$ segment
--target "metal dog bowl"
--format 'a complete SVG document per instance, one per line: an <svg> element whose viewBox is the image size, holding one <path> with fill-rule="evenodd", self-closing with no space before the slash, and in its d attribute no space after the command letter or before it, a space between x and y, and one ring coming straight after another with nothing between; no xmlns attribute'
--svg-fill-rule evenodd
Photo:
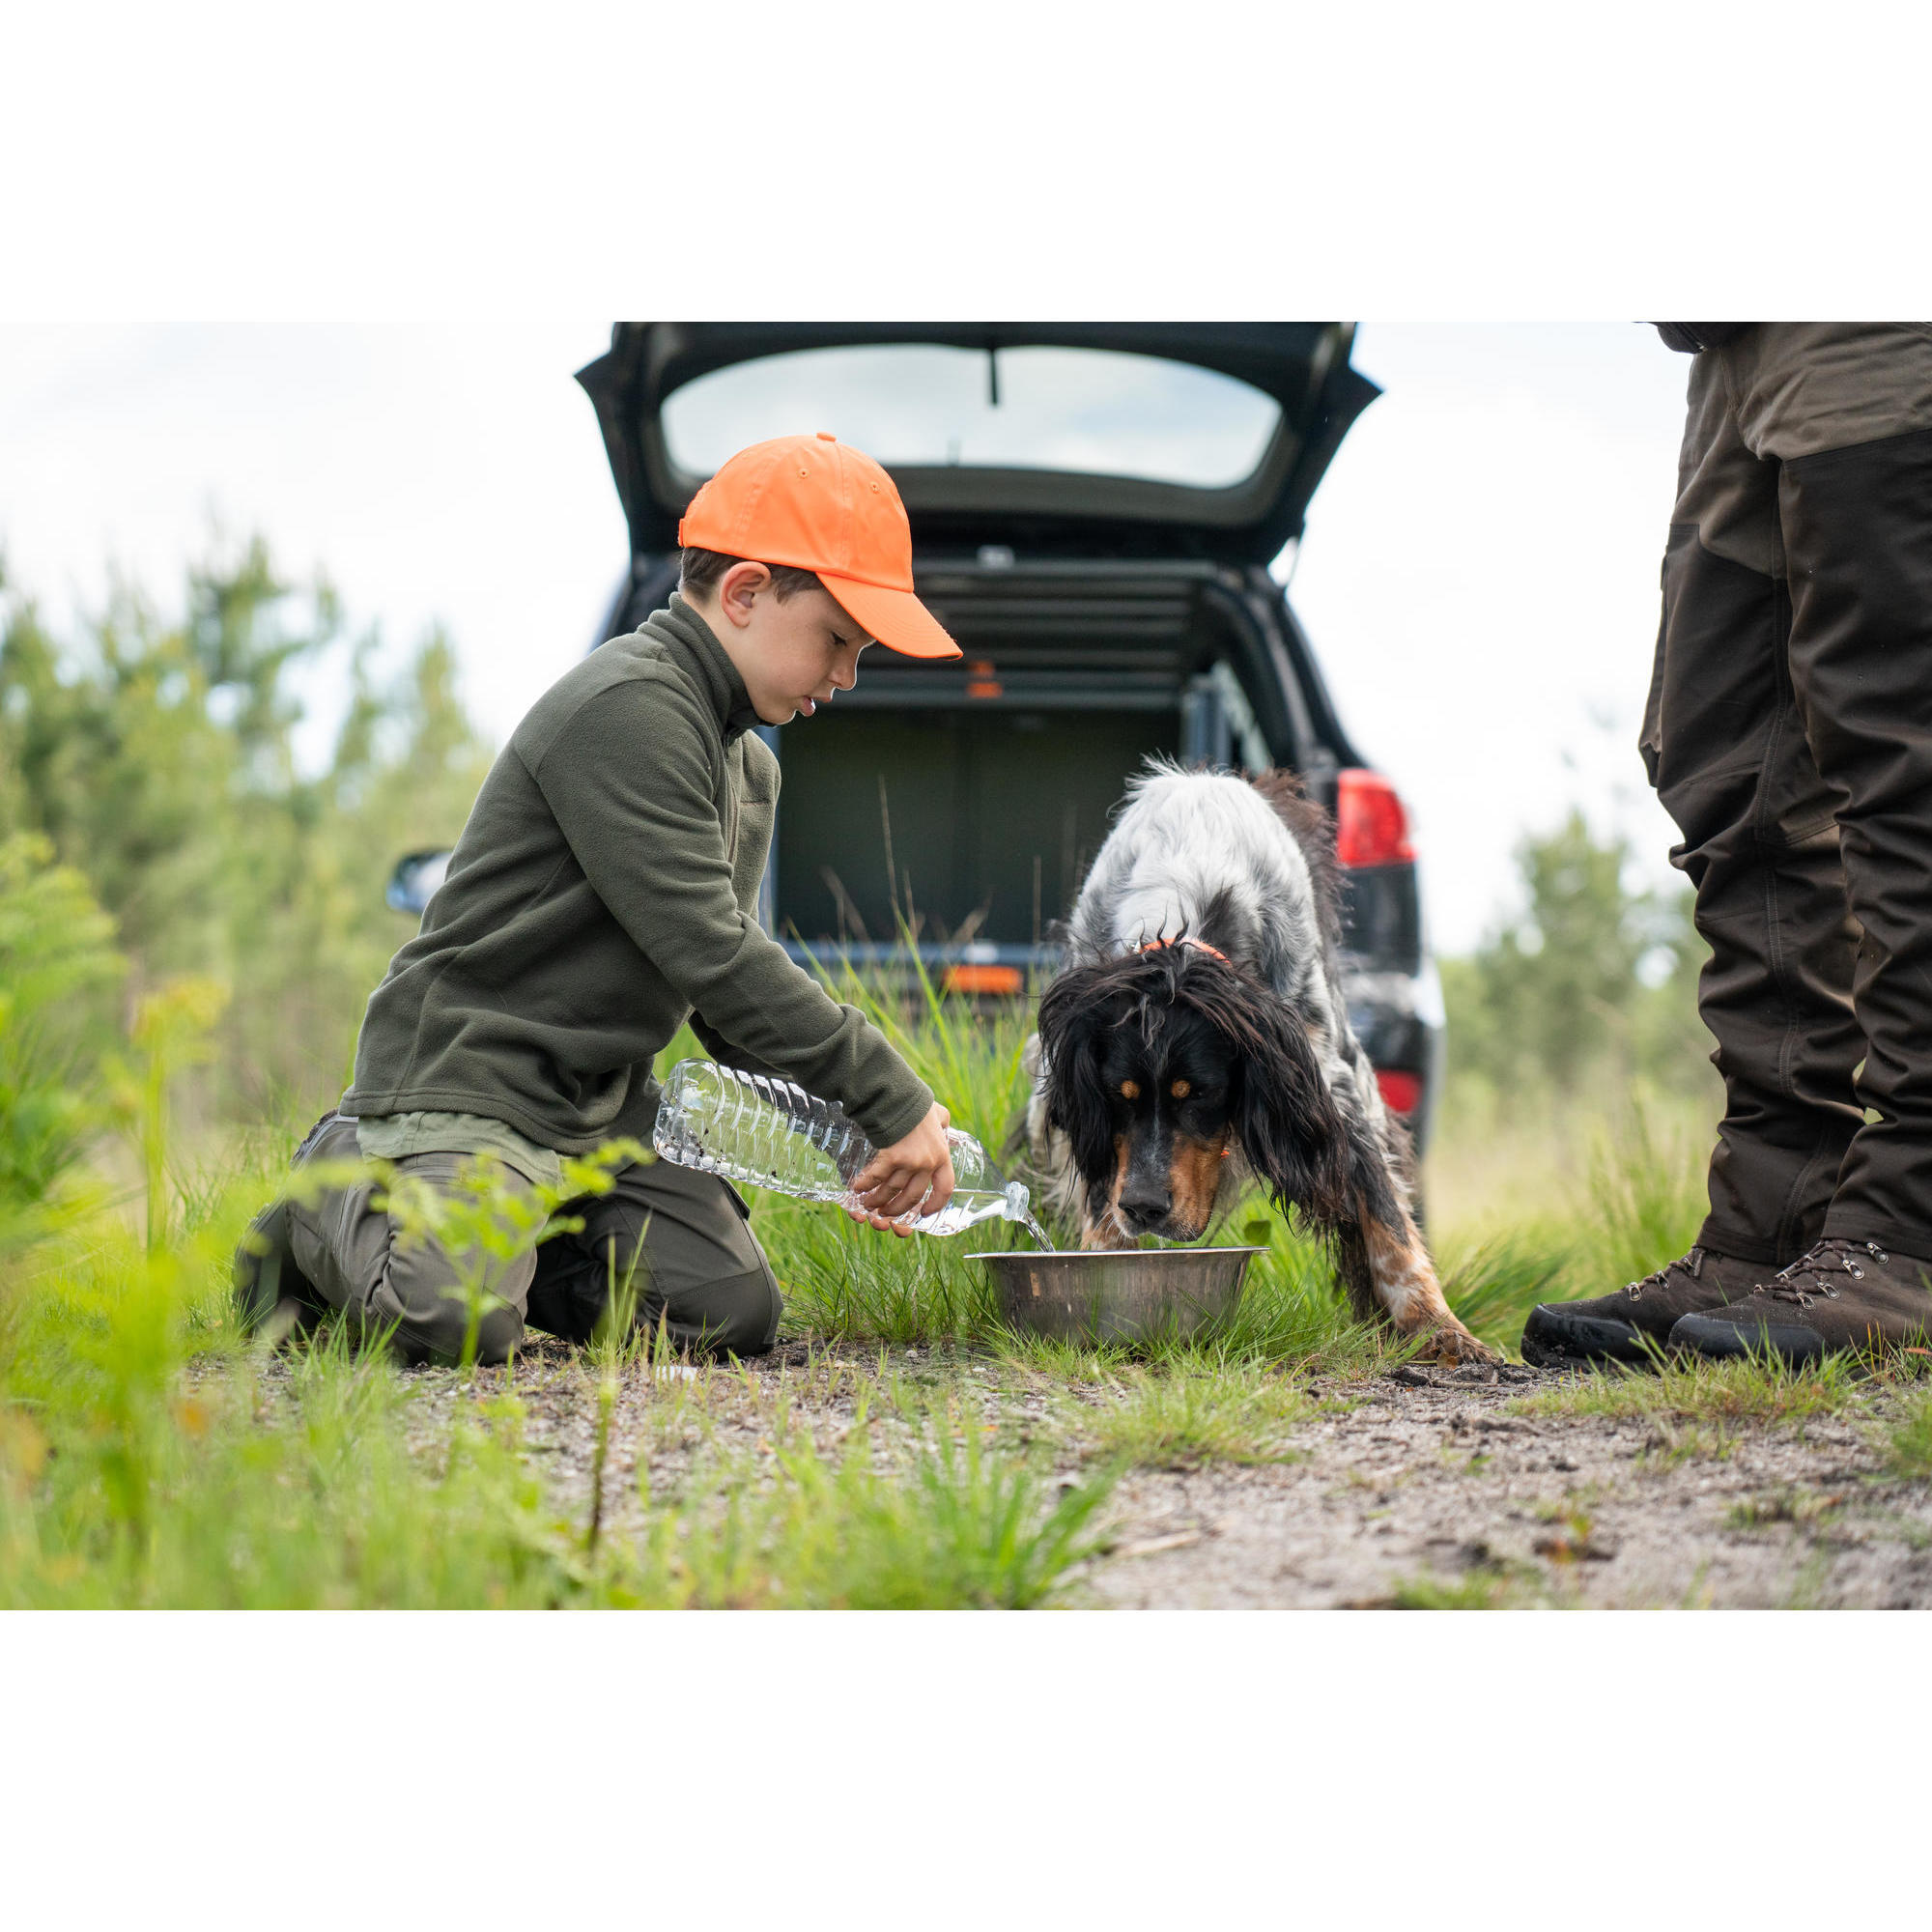
<svg viewBox="0 0 1932 1932"><path fill-rule="evenodd" d="M1051 1252L1025 1250L970 1255L987 1267L999 1291L1005 1319L1016 1329L1064 1341L1131 1343L1164 1335L1182 1340L1230 1313L1237 1302L1250 1260L1263 1250L1254 1246L1218 1248Z"/></svg>

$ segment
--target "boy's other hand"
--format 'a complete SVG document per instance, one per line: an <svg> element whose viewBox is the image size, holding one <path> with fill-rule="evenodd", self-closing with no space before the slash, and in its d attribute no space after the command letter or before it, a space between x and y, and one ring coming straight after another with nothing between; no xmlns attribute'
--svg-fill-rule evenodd
<svg viewBox="0 0 1932 1932"><path fill-rule="evenodd" d="M854 1179L852 1191L862 1207L848 1209L854 1219L905 1237L911 1231L895 1218L916 1208L928 1215L942 1210L952 1195L954 1180L946 1130L950 1123L950 1112L935 1102L924 1119L910 1134L875 1154L871 1162Z"/></svg>

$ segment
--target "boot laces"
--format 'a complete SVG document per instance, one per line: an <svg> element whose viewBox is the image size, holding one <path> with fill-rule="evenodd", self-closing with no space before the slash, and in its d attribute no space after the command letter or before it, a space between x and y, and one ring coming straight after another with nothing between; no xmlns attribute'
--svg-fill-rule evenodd
<svg viewBox="0 0 1932 1932"><path fill-rule="evenodd" d="M1839 1291L1829 1278L1839 1273L1862 1281L1866 1269L1861 1263L1867 1257L1884 1264L1889 1257L1877 1242L1826 1237L1756 1292L1806 1307L1817 1297L1837 1298Z"/></svg>
<svg viewBox="0 0 1932 1932"><path fill-rule="evenodd" d="M1623 1291L1626 1297L1634 1301L1641 1298L1646 1290L1662 1288L1672 1270L1683 1269L1694 1279L1701 1275L1704 1252L1700 1245L1693 1245L1687 1254L1664 1264L1640 1280L1627 1284Z"/></svg>

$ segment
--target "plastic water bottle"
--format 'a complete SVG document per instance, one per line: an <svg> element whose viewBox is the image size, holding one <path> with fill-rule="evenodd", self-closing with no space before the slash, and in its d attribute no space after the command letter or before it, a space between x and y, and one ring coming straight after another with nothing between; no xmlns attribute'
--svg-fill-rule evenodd
<svg viewBox="0 0 1932 1932"><path fill-rule="evenodd" d="M708 1060L692 1058L674 1065L665 1084L653 1136L659 1156L745 1184L782 1192L804 1199L858 1208L850 1183L872 1159L876 1149L838 1104L811 1095L790 1082L728 1067ZM956 1185L947 1207L936 1215L909 1211L896 1220L917 1233L946 1236L996 1217L1025 1223L1046 1246L1030 1213L1028 1189L1018 1182L1006 1183L977 1140L959 1130L947 1130Z"/></svg>

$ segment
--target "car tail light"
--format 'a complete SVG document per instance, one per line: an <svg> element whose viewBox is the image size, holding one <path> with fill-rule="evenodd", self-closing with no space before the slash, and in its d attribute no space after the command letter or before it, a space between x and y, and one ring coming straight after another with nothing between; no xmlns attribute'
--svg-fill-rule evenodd
<svg viewBox="0 0 1932 1932"><path fill-rule="evenodd" d="M1369 867L1414 862L1406 810L1392 783L1379 774L1366 769L1350 768L1339 772L1337 797L1337 855L1343 866Z"/></svg>
<svg viewBox="0 0 1932 1932"><path fill-rule="evenodd" d="M958 964L948 968L943 986L949 992L975 994L1018 994L1023 988L1023 976L1019 967L994 964Z"/></svg>
<svg viewBox="0 0 1932 1932"><path fill-rule="evenodd" d="M1391 1111L1406 1115L1414 1113L1421 1097L1423 1082L1420 1075L1409 1071L1376 1068L1376 1078L1384 1104Z"/></svg>
<svg viewBox="0 0 1932 1932"><path fill-rule="evenodd" d="M1004 693L1004 687L998 676L995 665L990 661L972 661L967 666L968 679L965 695L969 700L1000 699Z"/></svg>

